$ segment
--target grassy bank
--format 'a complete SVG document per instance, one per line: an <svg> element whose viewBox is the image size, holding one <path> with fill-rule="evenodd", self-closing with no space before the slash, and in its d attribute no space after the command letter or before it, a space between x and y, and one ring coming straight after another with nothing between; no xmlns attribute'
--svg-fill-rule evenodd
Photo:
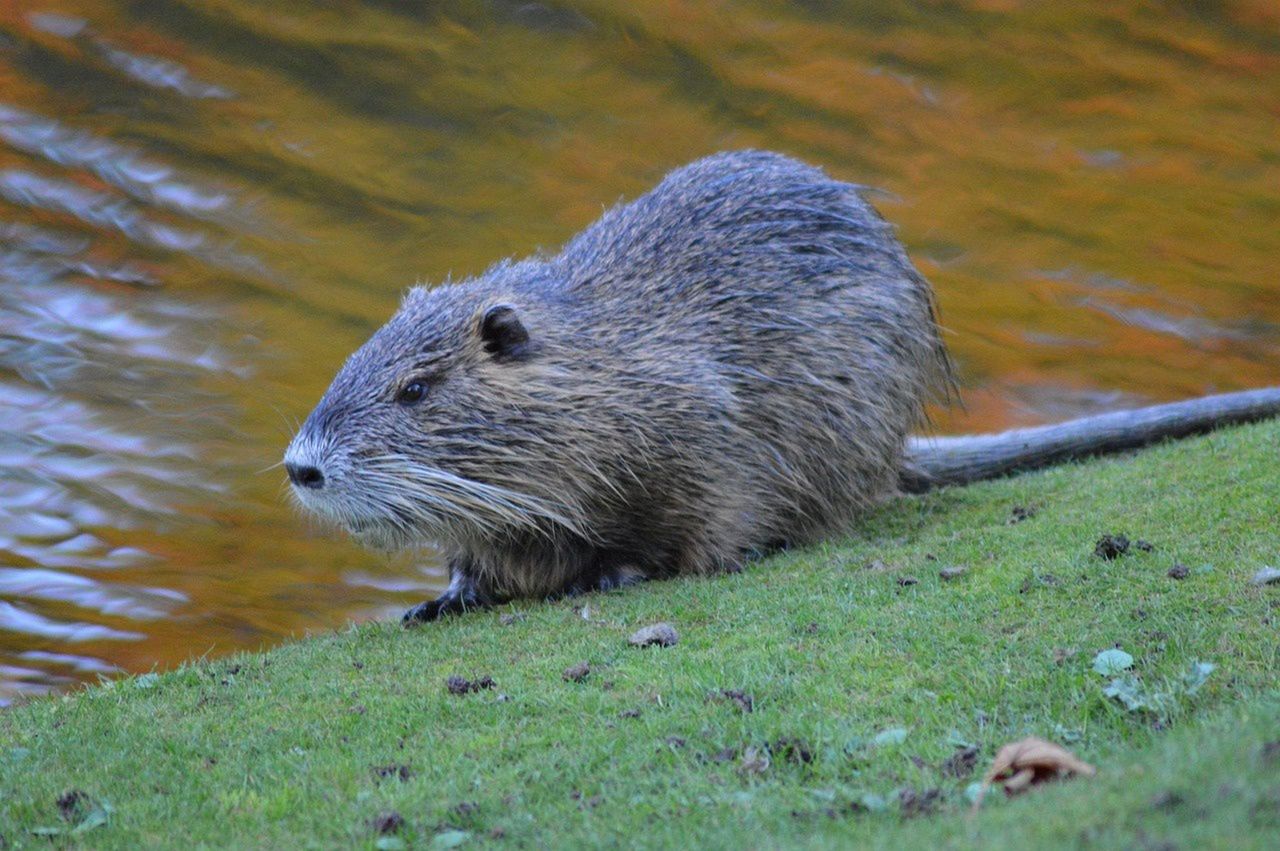
<svg viewBox="0 0 1280 851"><path fill-rule="evenodd" d="M69 844L127 848L150 845L453 847L457 844L683 846L968 845L1061 842L1109 846L1262 846L1280 830L1280 744L1280 668L1280 587L1250 584L1260 567L1280 564L1276 533L1280 481L1280 425L1266 423L1114 459L894 502L867 519L848 541L770 559L739 575L665 583L551 604L528 602L407 632L385 623L107 685L64 698L35 701L0 714L0 847ZM1059 741L1099 768L1097 778L1050 785L1008 802L997 793L972 817L967 797L999 746L1029 733ZM681 635L675 647L636 649L626 642L633 629L659 621L672 622ZM1151 543L1108 561L1093 553L1103 532ZM1117 646L1133 657L1130 669L1105 676L1093 670L1097 653ZM493 687L455 695L445 683L450 676L493 680ZM585 662L591 669L580 682L565 678L566 669Z"/></svg>

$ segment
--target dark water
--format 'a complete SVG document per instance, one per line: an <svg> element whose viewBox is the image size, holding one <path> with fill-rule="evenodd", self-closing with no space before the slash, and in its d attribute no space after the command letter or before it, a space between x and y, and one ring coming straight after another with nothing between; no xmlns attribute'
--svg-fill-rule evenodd
<svg viewBox="0 0 1280 851"><path fill-rule="evenodd" d="M985 429L1280 381L1280 7L1273 0L1067 4L1007 1L726 3L331 2L54 0L0 3L0 700L55 689L121 669L136 671L395 613L440 581L430 556L387 560L325 537L294 516L273 463L346 354L392 311L406 285L476 272L498 257L557 245L619 197L641 192L671 167L717 149L757 146L783 150L885 191L875 199L938 290L951 345L961 361L968 410L938 415L945 431Z"/></svg>

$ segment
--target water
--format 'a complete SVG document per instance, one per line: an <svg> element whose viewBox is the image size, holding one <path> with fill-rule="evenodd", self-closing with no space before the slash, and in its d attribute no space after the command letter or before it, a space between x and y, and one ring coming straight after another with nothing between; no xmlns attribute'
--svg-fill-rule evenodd
<svg viewBox="0 0 1280 851"><path fill-rule="evenodd" d="M329 538L293 514L273 463L340 363L394 308L405 286L479 271L496 258L556 246L616 199L641 193L671 167L718 149L753 146L781 149L883 190L875 199L935 287L964 382L967 409L937 414L943 431L989 429L1280 381L1280 9L1273 1L1059 4L1014 1L708 4L201 0L52 0L0 4L0 701L126 670L141 671L372 617L394 616L442 581L431 555L385 559Z"/></svg>

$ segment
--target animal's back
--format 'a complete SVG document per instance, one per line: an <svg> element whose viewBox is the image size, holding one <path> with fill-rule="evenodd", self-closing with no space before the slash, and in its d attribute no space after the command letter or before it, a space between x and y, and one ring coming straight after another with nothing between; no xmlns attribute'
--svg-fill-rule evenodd
<svg viewBox="0 0 1280 851"><path fill-rule="evenodd" d="M557 259L566 293L593 324L617 326L619 316L628 317L619 334L642 355L685 358L705 365L732 399L735 422L753 441L724 451L759 453L755 459L732 459L753 469L751 517L760 525L751 546L810 540L837 528L896 482L905 436L922 421L925 401L948 392L951 369L937 329L930 289L910 263L886 222L859 196L858 188L829 178L819 170L775 153L747 151L715 155L674 171L648 195L614 209L572 241Z"/></svg>

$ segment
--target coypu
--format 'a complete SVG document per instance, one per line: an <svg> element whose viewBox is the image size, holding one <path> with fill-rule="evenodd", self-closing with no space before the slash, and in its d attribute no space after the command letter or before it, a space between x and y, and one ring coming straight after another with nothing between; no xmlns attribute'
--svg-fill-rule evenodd
<svg viewBox="0 0 1280 851"><path fill-rule="evenodd" d="M780 154L744 151L714 155L673 171L653 191L608 211L554 256L501 262L473 280L408 292L399 311L346 362L287 450L286 467L299 502L369 544L389 548L435 543L447 554L451 580L447 591L404 615L409 623L523 596L551 596L614 588L644 579L735 569L749 557L839 533L864 508L899 489L919 490L938 482L964 481L1090 451L1093 439L1070 433L944 439L933 448L907 438L923 421L925 404L952 394L951 365L938 331L931 290L859 189ZM1101 448L1117 448L1130 435L1122 426ZM1250 412L1280 404L1271 397L1245 405Z"/></svg>

